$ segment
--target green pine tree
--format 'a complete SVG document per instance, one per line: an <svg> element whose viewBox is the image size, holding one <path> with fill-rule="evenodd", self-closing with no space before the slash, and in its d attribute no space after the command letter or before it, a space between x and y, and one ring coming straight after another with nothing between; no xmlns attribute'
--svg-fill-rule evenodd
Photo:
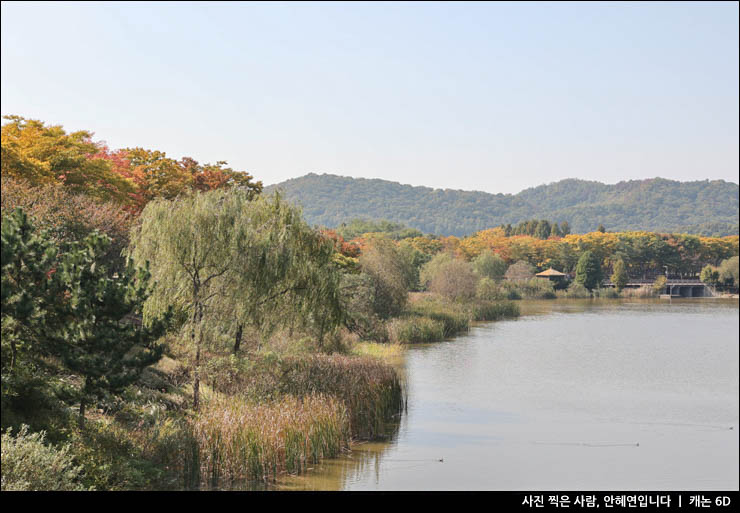
<svg viewBox="0 0 740 513"><path fill-rule="evenodd" d="M140 323L141 310L149 294L149 270L144 268L135 269L130 261L123 272L112 275L101 262L110 244L110 238L95 231L80 243L76 243L62 256L56 276L64 291L64 300L61 306L67 321L52 339L55 344L55 352L68 369L84 379L80 392L79 424L84 424L86 406L93 401L104 399L110 394L117 395L136 380L144 368L155 363L161 358L164 347L157 342L168 326L171 315L169 311L146 325Z"/></svg>
<svg viewBox="0 0 740 513"><path fill-rule="evenodd" d="M598 258L594 254L589 251L585 251L579 259L576 268L575 281L590 290L598 287L603 279L602 270Z"/></svg>
<svg viewBox="0 0 740 513"><path fill-rule="evenodd" d="M38 233L27 216L20 208L2 218L1 247L2 346L2 395L4 400L13 397L18 397L18 393L40 383L43 374L39 369L42 357L50 352L44 332L56 325L54 284L50 277L53 270L58 249L46 232Z"/></svg>

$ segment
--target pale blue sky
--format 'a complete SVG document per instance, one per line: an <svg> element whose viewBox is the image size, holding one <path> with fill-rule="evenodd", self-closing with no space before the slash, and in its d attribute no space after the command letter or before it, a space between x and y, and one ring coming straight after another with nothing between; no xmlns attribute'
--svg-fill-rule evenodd
<svg viewBox="0 0 740 513"><path fill-rule="evenodd" d="M64 125L68 130L89 129L114 148L141 146L207 162L225 160L268 184L312 172L385 179L435 187L509 193L569 177L611 182L659 176L678 180L721 179L737 182L739 160L738 3L601 3L597 4L443 3L374 4L352 3L38 3L2 2L1 111Z"/></svg>

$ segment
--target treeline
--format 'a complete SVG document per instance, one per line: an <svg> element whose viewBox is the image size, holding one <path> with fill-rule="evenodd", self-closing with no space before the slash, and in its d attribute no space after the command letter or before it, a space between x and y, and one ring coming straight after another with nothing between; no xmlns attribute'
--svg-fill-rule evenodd
<svg viewBox="0 0 740 513"><path fill-rule="evenodd" d="M599 265L611 273L615 261L622 261L629 277L637 279L653 278L658 274L697 278L705 266L719 266L721 262L738 254L738 236L706 237L682 234L664 234L644 231L622 232L595 231L585 234L568 234L569 227L566 222L559 224L545 220L530 220L517 225L486 229L464 238L427 235L415 236L398 224L387 222L351 222L347 226L356 225L380 230L367 232L350 239L342 237L339 230L324 229L326 234L335 239L338 250L345 260L345 265L351 266L368 242L377 238L393 239L416 265L418 273L421 266L438 253L445 252L470 262L486 250L500 258L507 265L522 261L538 272L553 268L564 273L573 273L579 258L586 250L598 257ZM543 237L548 229L551 235ZM385 226L391 231L381 231ZM398 236L409 232L407 237ZM558 232L566 235L554 235Z"/></svg>
<svg viewBox="0 0 740 513"><path fill-rule="evenodd" d="M176 160L157 150L137 148L110 149L103 141L94 141L92 133L84 130L68 133L59 125L47 125L41 121L15 116L4 116L5 122L2 126L2 177L26 181L30 186L63 185L69 193L82 193L89 197L119 205L128 212L139 213L150 200L158 197L171 199L189 191L205 191L234 186L238 186L254 196L262 190L262 182L255 182L248 173L227 167L225 160L211 164L202 164L187 156Z"/></svg>
<svg viewBox="0 0 740 513"><path fill-rule="evenodd" d="M270 186L268 190L282 189L287 199L301 205L308 223L335 228L352 218L384 219L429 233L462 237L495 226L515 225L529 219L565 220L569 223L572 233L584 233L596 230L601 223L607 231L624 231L645 230L659 232L687 233L705 236L738 235L738 185L720 180L710 181L681 182L657 178L622 182L612 185L589 181L570 179L525 190L515 195L409 186L383 180L344 177L326 174L311 174Z"/></svg>

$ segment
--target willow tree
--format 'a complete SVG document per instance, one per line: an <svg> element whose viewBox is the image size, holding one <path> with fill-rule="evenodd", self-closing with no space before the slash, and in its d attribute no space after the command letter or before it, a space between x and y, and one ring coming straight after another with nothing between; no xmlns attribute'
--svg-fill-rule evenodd
<svg viewBox="0 0 740 513"><path fill-rule="evenodd" d="M330 290L336 281L325 263L330 261L334 247L306 225L298 209L287 204L277 195L253 199L249 191L235 189L199 193L169 201L160 199L149 203L142 213L140 226L132 235L131 254L136 262L149 261L151 274L158 285L145 306L145 316L156 315L172 303L186 321L191 348L194 353L193 403L196 410L199 404L201 354L207 329L234 327L237 333L234 350L238 350L242 328L248 323L260 330L272 328L282 321L298 318L305 320L321 312L324 329L339 323L341 313L332 303L338 292Z"/></svg>

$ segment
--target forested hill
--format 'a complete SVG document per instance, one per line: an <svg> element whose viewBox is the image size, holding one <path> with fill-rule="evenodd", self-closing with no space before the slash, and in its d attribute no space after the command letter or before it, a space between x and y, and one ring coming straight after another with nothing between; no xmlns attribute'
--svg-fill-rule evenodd
<svg viewBox="0 0 740 513"><path fill-rule="evenodd" d="M612 185L591 181L569 179L528 189L514 195L409 186L385 180L344 177L335 175L310 173L304 176L266 187L266 193L279 188L290 201L300 204L309 223L333 228L353 218L382 219L402 223L427 233L462 236L484 229L534 218L569 223L574 233L594 231L601 223L608 231L640 230L722 236L738 234L738 184L721 180L709 181L680 182L658 178L622 182Z"/></svg>

